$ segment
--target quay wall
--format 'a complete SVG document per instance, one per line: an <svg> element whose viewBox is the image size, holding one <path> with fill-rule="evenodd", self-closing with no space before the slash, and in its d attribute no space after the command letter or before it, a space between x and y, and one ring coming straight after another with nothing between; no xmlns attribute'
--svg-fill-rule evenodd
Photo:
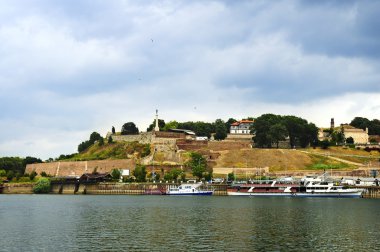
<svg viewBox="0 0 380 252"><path fill-rule="evenodd" d="M3 194L32 194L33 192L33 185L35 184L29 183L7 183L3 184L4 187L2 191Z"/></svg>

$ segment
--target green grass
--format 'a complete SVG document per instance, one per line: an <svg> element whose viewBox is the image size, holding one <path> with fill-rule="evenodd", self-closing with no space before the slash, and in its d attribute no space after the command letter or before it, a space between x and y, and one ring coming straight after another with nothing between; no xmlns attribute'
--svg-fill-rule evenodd
<svg viewBox="0 0 380 252"><path fill-rule="evenodd" d="M144 157L150 154L150 148L151 148L149 144L141 144L137 142L115 142L110 144L106 143L100 147L97 143L91 146L86 150L73 156L72 158L65 160L70 161L80 161L93 160L116 159L127 159L134 155L139 158Z"/></svg>
<svg viewBox="0 0 380 252"><path fill-rule="evenodd" d="M338 161L330 159L326 157L314 155L310 155L312 160L312 164L307 166L306 169L315 170L320 170L343 169L352 169L356 168L355 166L351 165Z"/></svg>

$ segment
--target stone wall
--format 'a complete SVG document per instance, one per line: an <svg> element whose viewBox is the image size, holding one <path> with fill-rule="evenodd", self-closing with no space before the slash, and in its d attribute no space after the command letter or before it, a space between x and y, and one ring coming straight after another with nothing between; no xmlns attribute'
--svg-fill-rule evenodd
<svg viewBox="0 0 380 252"><path fill-rule="evenodd" d="M27 164L25 172L30 174L33 171L37 172L37 174L41 174L44 170L48 175L61 177L62 176L80 176L84 173L90 173L95 170L100 173L110 172L114 169L128 169L133 170L135 166L134 160L130 159L122 159L118 160L105 160L83 161L59 162L46 163L32 164Z"/></svg>
<svg viewBox="0 0 380 252"><path fill-rule="evenodd" d="M350 137L352 137L354 141L355 144L365 144L369 143L369 137L367 132L361 129L345 129L344 131L344 135L346 139Z"/></svg>
<svg viewBox="0 0 380 252"><path fill-rule="evenodd" d="M251 143L248 141L211 141L209 142L208 143L208 148L214 151L231 150L235 149L237 150L242 149L251 148Z"/></svg>
<svg viewBox="0 0 380 252"><path fill-rule="evenodd" d="M34 184L30 183L5 183L4 186L2 193L5 194L32 194L33 192L33 188Z"/></svg>
<svg viewBox="0 0 380 252"><path fill-rule="evenodd" d="M110 135L114 141L119 141L132 142L136 141L143 144L150 144L152 141L153 136L152 132L146 132L136 135L114 135L110 133L107 134L107 139L108 139Z"/></svg>

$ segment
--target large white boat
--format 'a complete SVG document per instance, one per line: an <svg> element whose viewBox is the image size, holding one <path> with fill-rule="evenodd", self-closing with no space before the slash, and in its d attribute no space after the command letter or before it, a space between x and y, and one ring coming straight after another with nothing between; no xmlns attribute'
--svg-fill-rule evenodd
<svg viewBox="0 0 380 252"><path fill-rule="evenodd" d="M212 189L201 189L202 183L198 183L194 184L182 184L179 186L169 186L168 190L166 192L167 195L212 195L213 191Z"/></svg>
<svg viewBox="0 0 380 252"><path fill-rule="evenodd" d="M235 196L276 196L299 197L329 197L352 198L358 198L362 196L363 190L354 188L348 188L333 182L327 182L320 177L315 177L307 176L300 181L300 183L279 181L274 180L270 181L257 181L252 183L232 185L231 187L227 189L227 194Z"/></svg>

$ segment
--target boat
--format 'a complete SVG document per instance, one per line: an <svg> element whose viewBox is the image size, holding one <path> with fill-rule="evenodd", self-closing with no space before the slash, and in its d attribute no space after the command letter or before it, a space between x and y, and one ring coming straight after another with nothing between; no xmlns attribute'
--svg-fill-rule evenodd
<svg viewBox="0 0 380 252"><path fill-rule="evenodd" d="M236 196L267 196L300 197L328 197L351 198L357 198L362 197L363 189L349 188L333 182L326 181L320 177L307 176L297 183L292 180L278 180L254 181L250 183L240 184L232 184L227 190L227 195Z"/></svg>
<svg viewBox="0 0 380 252"><path fill-rule="evenodd" d="M174 185L169 186L168 190L166 192L167 195L211 195L213 194L213 190L211 189L201 189L201 188L203 184L201 183L198 183L194 184L182 184L178 186Z"/></svg>

